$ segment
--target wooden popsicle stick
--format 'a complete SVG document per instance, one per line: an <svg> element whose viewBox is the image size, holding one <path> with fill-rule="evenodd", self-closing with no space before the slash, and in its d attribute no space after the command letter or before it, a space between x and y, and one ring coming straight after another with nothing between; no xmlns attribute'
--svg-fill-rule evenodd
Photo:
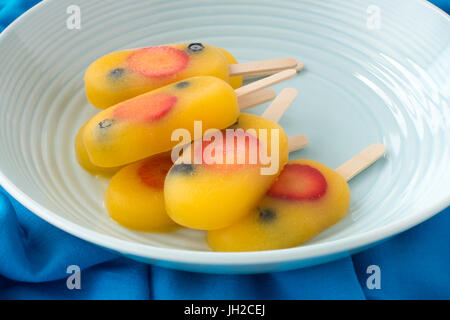
<svg viewBox="0 0 450 320"><path fill-rule="evenodd" d="M287 109L292 103L295 99L298 93L297 89L291 88L284 88L278 95L265 111L263 112L262 117L270 120L276 122L278 122Z"/></svg>
<svg viewBox="0 0 450 320"><path fill-rule="evenodd" d="M295 77L296 73L297 73L295 69L289 69L277 73L267 77L253 82L249 84L235 90L235 92L238 98L256 91L266 88L270 86L291 78Z"/></svg>
<svg viewBox="0 0 450 320"><path fill-rule="evenodd" d="M297 67L297 61L293 58L280 58L276 59L272 59L268 60L235 64L229 66L229 76L241 76L248 77L253 76L256 74L260 75L271 74L275 73L282 70L289 69Z"/></svg>
<svg viewBox="0 0 450 320"><path fill-rule="evenodd" d="M302 135L296 135L288 138L288 150L289 152L293 152L304 148L308 144L309 140L306 136Z"/></svg>
<svg viewBox="0 0 450 320"><path fill-rule="evenodd" d="M253 77L257 77L270 75L284 70L286 69L275 69L270 72L255 72L249 73L245 76L248 78ZM297 60L297 64L294 67L298 73L299 72L303 69L303 63Z"/></svg>
<svg viewBox="0 0 450 320"><path fill-rule="evenodd" d="M335 170L347 181L351 180L355 176L367 168L375 162L385 154L386 148L383 144L376 143L371 145L343 164Z"/></svg>
<svg viewBox="0 0 450 320"><path fill-rule="evenodd" d="M261 104L274 99L276 96L276 92L272 90L268 89L262 89L255 92L242 96L238 98L238 102L240 110L245 110Z"/></svg>

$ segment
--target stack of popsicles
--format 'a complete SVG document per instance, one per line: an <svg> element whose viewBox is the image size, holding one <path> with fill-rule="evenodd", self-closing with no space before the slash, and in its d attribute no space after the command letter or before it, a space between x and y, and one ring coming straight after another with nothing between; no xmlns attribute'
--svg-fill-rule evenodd
<svg viewBox="0 0 450 320"><path fill-rule="evenodd" d="M306 146L308 139L300 134L289 138L277 122L296 97L297 90L290 88L282 90L278 96L266 87L294 77L303 65L294 58L283 58L239 64L227 50L201 43L191 43L159 46L115 52L101 58L90 65L85 75L86 94L91 104L103 110L86 122L79 130L75 138L75 150L79 164L93 175L112 176L105 197L105 205L111 217L124 227L143 232L170 232L182 227L207 231L207 241L212 249L218 251L249 251L287 248L299 245L339 221L349 210L350 192L346 181L384 155L384 145L374 144L335 171L313 160L288 160L288 153ZM240 111L274 99L261 117ZM183 144L172 137L179 129L183 130ZM196 139L199 122L205 134L204 138ZM259 79L242 86L243 77Z"/></svg>

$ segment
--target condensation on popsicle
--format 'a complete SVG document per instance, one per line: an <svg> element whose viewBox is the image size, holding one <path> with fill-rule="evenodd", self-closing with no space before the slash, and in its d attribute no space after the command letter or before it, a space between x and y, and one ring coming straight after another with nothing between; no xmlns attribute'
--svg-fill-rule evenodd
<svg viewBox="0 0 450 320"><path fill-rule="evenodd" d="M374 144L369 147L335 171L316 161L303 159L288 161L282 172L258 206L242 219L231 226L218 230L209 231L207 235L208 244L214 251L252 251L281 249L297 246L320 233L327 228L335 224L345 216L348 211L350 202L350 190L346 181L350 180L353 176L366 168L383 155L386 148L380 144Z"/></svg>
<svg viewBox="0 0 450 320"><path fill-rule="evenodd" d="M283 129L274 121L258 116L247 114L241 114L238 119L236 127L242 129L230 146L226 141L223 130L221 133L223 141L223 161L231 151L234 158L232 163L218 163L203 161L199 164L193 163L185 163L184 157L178 159L167 175L164 188L164 194L167 212L174 221L183 226L195 229L206 230L212 230L222 228L232 224L241 218L256 206L275 179L288 159L288 139ZM278 160L275 171L270 174L262 174L261 169L265 166L259 157L253 162L249 161L251 157L251 143L266 147L268 156L276 153ZM297 94L295 89L285 89L275 100L264 114L271 114L274 120L278 121L280 115L272 112L280 101L291 103ZM204 143L197 147L193 144L191 157L199 153L203 156L209 144ZM239 141L245 141L242 153L237 151ZM241 155L245 156L244 162L239 163L237 159ZM260 134L259 128L267 130L265 135ZM283 100L286 95L291 98L287 100ZM248 129L252 129L254 133L249 133ZM272 149L275 144L277 150ZM272 141L273 137L278 140ZM277 135L272 136L275 131ZM259 151L256 156L260 155Z"/></svg>
<svg viewBox="0 0 450 320"><path fill-rule="evenodd" d="M279 71L297 66L297 60L290 58L275 59L249 64L237 64L237 61L231 53L223 49L200 43L184 43L158 46L114 52L101 57L89 66L84 77L86 93L87 97L91 104L99 108L104 109L139 95L181 80L196 76L214 76L230 83L233 88L241 87L243 75L265 74L271 74Z"/></svg>

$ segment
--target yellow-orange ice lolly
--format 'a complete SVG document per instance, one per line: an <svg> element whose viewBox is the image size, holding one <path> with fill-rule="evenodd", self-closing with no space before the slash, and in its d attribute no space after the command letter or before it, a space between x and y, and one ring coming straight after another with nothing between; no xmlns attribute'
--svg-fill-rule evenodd
<svg viewBox="0 0 450 320"><path fill-rule="evenodd" d="M112 167L101 167L93 164L89 157L88 153L84 145L83 138L83 133L85 125L83 125L79 130L76 135L74 144L76 157L78 162L81 167L92 175L109 176L113 174L119 170L122 166ZM262 89L255 92L242 96L238 98L238 102L240 110L245 110L261 104L271 100L277 95L273 90L267 89Z"/></svg>
<svg viewBox="0 0 450 320"><path fill-rule="evenodd" d="M164 186L164 194L167 212L176 223L189 228L204 230L211 230L223 228L232 224L254 209L274 181L288 159L288 139L285 132L276 122L279 118L279 113L272 113L269 107L262 117L244 113L239 116L236 126L236 137L228 141L223 130L214 139L222 138L223 148L217 154L223 153L222 159L215 158L216 151L208 153L208 149L211 143L192 144L191 151L186 154L191 156L190 162L186 160L185 153L176 162L167 175ZM288 95L288 100L292 101L297 94L295 89L285 89L275 100L271 105L275 106L278 101L283 101ZM264 164L261 155L260 151L267 148L267 155L273 156L271 164ZM239 162L241 155L245 158ZM196 155L200 160L195 162ZM231 155L231 162L227 159ZM222 146L222 141L217 144ZM241 144L241 150L238 149Z"/></svg>
<svg viewBox="0 0 450 320"><path fill-rule="evenodd" d="M167 173L173 164L170 152L165 152L137 162L124 167L113 176L107 188L105 199L105 205L112 219L127 228L139 231L152 232L169 232L180 228L166 213L163 194L164 181Z"/></svg>
<svg viewBox="0 0 450 320"><path fill-rule="evenodd" d="M335 224L347 214L350 202L350 190L347 181L373 163L385 153L385 147L381 144L373 144L337 169L333 170L316 161L303 159L292 160L287 163L282 172L259 205L240 220L228 227L218 230L209 231L207 235L208 244L214 251L253 251L282 249L297 246L320 233L327 228Z"/></svg>
<svg viewBox="0 0 450 320"><path fill-rule="evenodd" d="M139 95L181 80L196 76L214 76L228 82L235 89L242 85L242 77L259 75L272 74L285 69L298 67L298 62L292 58L283 58L249 63L239 64L232 54L226 50L202 43L182 43L119 51L108 54L93 62L88 68L84 78L86 94L89 102L97 108L104 109Z"/></svg>

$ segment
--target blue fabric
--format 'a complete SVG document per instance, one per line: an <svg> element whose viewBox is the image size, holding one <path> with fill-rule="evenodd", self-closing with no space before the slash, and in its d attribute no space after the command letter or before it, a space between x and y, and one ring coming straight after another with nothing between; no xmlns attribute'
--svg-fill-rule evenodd
<svg viewBox="0 0 450 320"><path fill-rule="evenodd" d="M449 14L450 14L450 0L430 0L430 2L434 4L436 6L443 10Z"/></svg>
<svg viewBox="0 0 450 320"><path fill-rule="evenodd" d="M213 275L176 271L147 265L123 258L74 237L50 225L30 212L0 188L0 299L450 299L450 232L450 207L424 223L362 253L323 265L287 272L245 276ZM0 0L0 31L38 0L18 0L10 1ZM81 290L67 290L67 267L71 265L78 265L81 269ZM381 270L381 289L369 289L366 283L369 275L366 268L371 265L378 265ZM435 4L450 12L450 0L433 0Z"/></svg>

